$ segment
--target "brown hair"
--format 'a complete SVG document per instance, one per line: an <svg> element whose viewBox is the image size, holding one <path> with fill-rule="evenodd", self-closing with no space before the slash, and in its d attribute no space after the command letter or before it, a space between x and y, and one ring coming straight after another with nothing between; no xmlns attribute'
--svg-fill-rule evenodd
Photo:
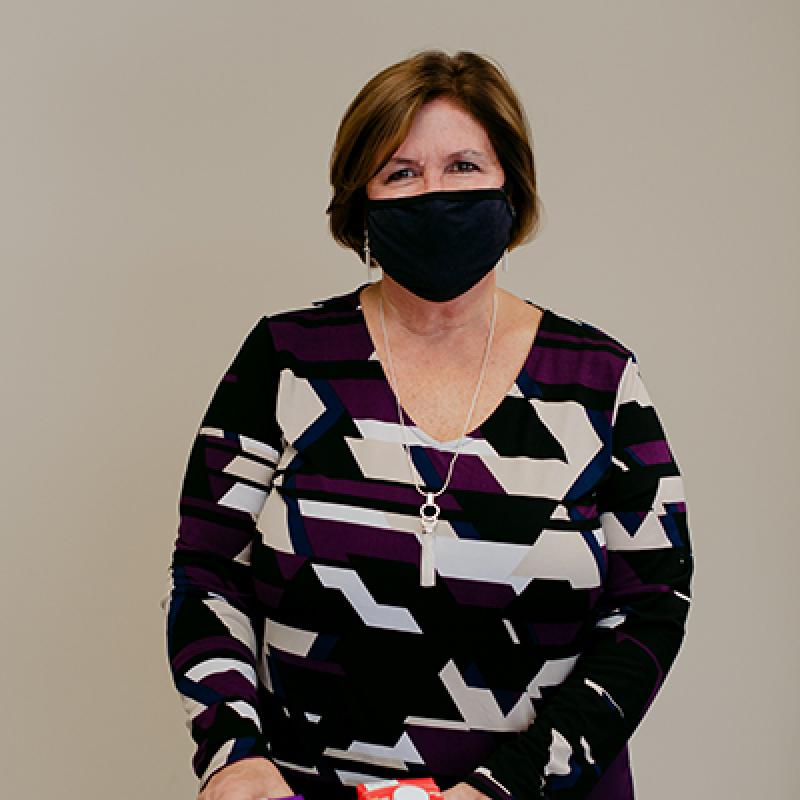
<svg viewBox="0 0 800 800"><path fill-rule="evenodd" d="M447 96L455 100L484 127L505 173L506 185L516 213L511 232L510 249L533 238L539 227L540 211L529 125L522 106L501 68L483 56L463 50L451 56L440 50L426 50L384 69L369 80L350 103L339 125L330 161L330 180L334 194L327 209L331 234L337 242L361 255L363 245L366 184L385 164L407 136L415 114L425 102L439 96Z"/></svg>

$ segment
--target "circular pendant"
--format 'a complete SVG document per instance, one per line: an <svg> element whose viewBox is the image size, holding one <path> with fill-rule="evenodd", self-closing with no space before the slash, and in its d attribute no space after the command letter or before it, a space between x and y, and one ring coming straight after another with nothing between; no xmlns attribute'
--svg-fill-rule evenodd
<svg viewBox="0 0 800 800"><path fill-rule="evenodd" d="M432 532L436 525L440 511L439 507L435 502L433 492L427 492L425 502L421 505L420 510L424 531L428 533Z"/></svg>

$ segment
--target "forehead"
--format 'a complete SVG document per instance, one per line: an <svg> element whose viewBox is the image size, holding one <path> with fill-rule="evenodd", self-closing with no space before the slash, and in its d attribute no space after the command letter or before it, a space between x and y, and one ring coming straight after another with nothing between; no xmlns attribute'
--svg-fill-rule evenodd
<svg viewBox="0 0 800 800"><path fill-rule="evenodd" d="M477 150L493 157L493 150L487 133L483 126L456 101L446 97L437 97L425 103L414 116L408 135L395 152L395 156L412 157L426 153L451 152L469 149Z"/></svg>

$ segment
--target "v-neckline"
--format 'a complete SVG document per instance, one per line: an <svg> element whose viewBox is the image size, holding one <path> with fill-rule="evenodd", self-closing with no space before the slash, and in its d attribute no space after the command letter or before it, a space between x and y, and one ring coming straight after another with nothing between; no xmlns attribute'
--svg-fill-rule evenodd
<svg viewBox="0 0 800 800"><path fill-rule="evenodd" d="M538 349L540 341L540 333L551 312L548 307L539 305L525 297L521 299L542 311L532 343L519 371L499 402L482 421L462 437L446 441L441 441L430 435L417 424L399 400L385 372L383 364L378 356L376 347L368 326L360 298L360 292L370 284L364 283L348 294L353 306L357 311L366 337L371 347L369 359L377 364L383 381L395 405L399 407L403 417L403 422L425 445L448 450L478 439L481 428L487 425L499 412L505 400L511 396L527 372Z"/></svg>

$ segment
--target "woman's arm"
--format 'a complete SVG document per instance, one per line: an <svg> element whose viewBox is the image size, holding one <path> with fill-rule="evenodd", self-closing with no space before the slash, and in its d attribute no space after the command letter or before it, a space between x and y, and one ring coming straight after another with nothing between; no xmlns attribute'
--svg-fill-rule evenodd
<svg viewBox="0 0 800 800"><path fill-rule="evenodd" d="M188 716L187 725L197 746L192 767L204 787L213 773L237 760L268 754L267 732L263 731L257 696L258 626L253 617L249 558L256 523L279 457L282 439L274 414L277 379L273 345L266 317L262 317L250 332L220 382L201 421L189 455L180 495L178 533L169 570L168 592L160 603L166 614L166 642L172 677Z"/></svg>
<svg viewBox="0 0 800 800"><path fill-rule="evenodd" d="M607 547L607 575L597 623L591 642L566 680L538 714L528 729L496 750L466 781L497 800L531 800L542 797L564 800L585 799L613 760L622 750L661 687L681 645L690 601L690 583L693 567L682 478L642 379L635 356L630 354L620 380L612 418L612 465L597 488L597 503Z"/></svg>

